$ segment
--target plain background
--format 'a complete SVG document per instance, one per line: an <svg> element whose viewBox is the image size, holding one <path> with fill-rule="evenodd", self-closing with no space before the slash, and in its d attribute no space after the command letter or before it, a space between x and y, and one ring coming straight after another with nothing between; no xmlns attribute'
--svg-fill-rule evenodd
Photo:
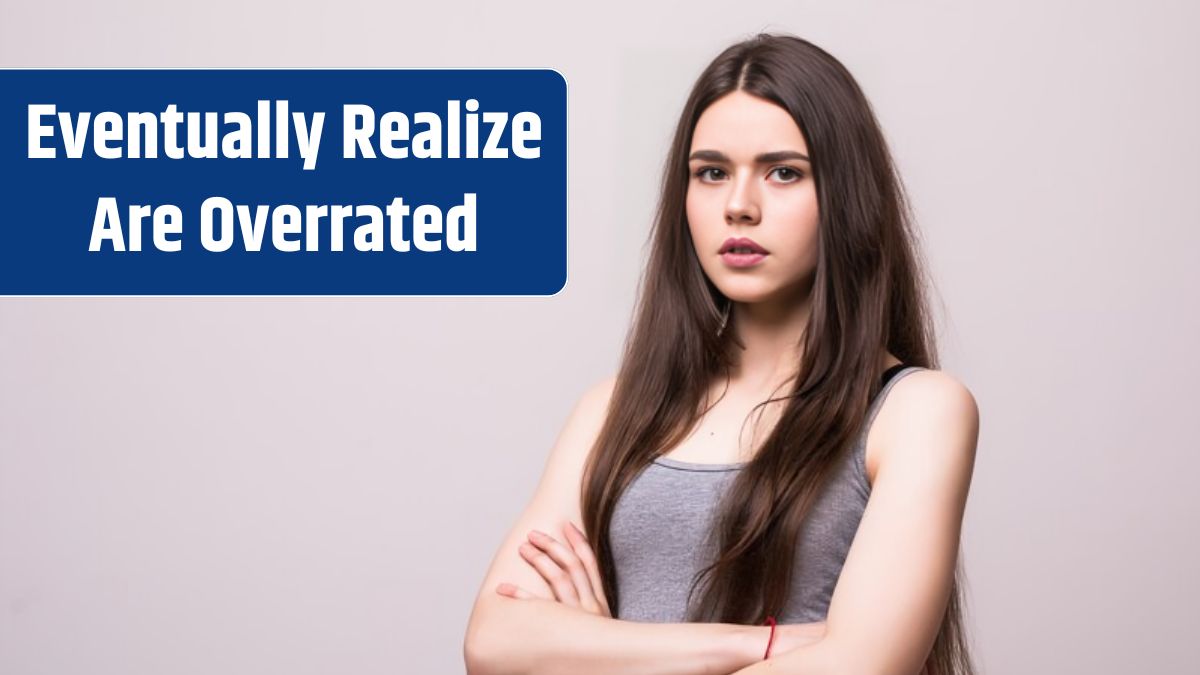
<svg viewBox="0 0 1200 675"><path fill-rule="evenodd" d="M469 610L491 558L535 486L547 453L580 392L615 369L629 323L665 148L685 95L703 66L727 45L761 30L788 31L816 42L848 65L874 104L914 202L935 284L944 367L972 389L983 413L980 446L961 544L968 577L968 618L982 673L1194 673L1200 599L1196 419L1197 282L1200 85L1199 10L1188 2L779 2L750 7L707 1L669 7L647 2L537 3L196 2L16 3L0 3L0 66L132 67L550 67L569 82L569 284L552 298L0 298L0 671L8 675L462 673L461 644Z"/></svg>

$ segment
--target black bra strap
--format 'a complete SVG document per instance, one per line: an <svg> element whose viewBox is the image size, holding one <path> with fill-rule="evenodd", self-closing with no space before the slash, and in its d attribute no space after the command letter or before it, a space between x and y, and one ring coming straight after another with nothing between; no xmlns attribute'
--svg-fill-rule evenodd
<svg viewBox="0 0 1200 675"><path fill-rule="evenodd" d="M881 387L886 385L889 380L897 373L908 366L902 362L887 369L883 374Z"/></svg>

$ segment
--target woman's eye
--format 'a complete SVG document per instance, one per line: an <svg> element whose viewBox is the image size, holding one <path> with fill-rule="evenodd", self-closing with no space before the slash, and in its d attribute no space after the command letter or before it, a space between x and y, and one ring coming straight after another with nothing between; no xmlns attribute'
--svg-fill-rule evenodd
<svg viewBox="0 0 1200 675"><path fill-rule="evenodd" d="M789 167L776 167L775 172L786 182L794 182L802 177L802 173Z"/></svg>
<svg viewBox="0 0 1200 675"><path fill-rule="evenodd" d="M714 167L705 167L696 171L695 175L702 179L712 177L711 174L715 172L718 176L714 177L714 179L718 179L723 173L721 170Z"/></svg>

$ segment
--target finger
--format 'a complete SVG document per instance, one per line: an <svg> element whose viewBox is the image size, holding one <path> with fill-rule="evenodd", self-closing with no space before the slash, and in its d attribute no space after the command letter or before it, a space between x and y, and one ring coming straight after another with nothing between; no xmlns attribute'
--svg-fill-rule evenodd
<svg viewBox="0 0 1200 675"><path fill-rule="evenodd" d="M590 585L586 571L578 558L568 546L543 532L533 529L528 536L532 545L537 546L567 577L573 593L573 606L580 607L590 612L599 612L599 606L591 592Z"/></svg>
<svg viewBox="0 0 1200 675"><path fill-rule="evenodd" d="M551 557L570 577L578 596L580 606L588 612L598 614L602 612L602 608L595 596L587 570L571 546L537 530L533 530L530 534L530 541L537 545Z"/></svg>
<svg viewBox="0 0 1200 675"><path fill-rule="evenodd" d="M507 582L503 582L497 586L496 591L501 595L517 599L534 599L539 597L513 584Z"/></svg>
<svg viewBox="0 0 1200 675"><path fill-rule="evenodd" d="M586 570L581 562L569 545L563 543L543 532L532 530L528 539L543 551L563 570L567 573L572 583L580 606L588 612L596 613L600 612L600 607L594 596Z"/></svg>
<svg viewBox="0 0 1200 675"><path fill-rule="evenodd" d="M598 600L607 611L608 604L604 595L602 578L599 571L599 567L597 559L583 532L573 523L568 522L564 530L566 532L573 549L588 573L592 588Z"/></svg>
<svg viewBox="0 0 1200 675"><path fill-rule="evenodd" d="M611 617L611 613L604 593L602 579L599 571L599 567L596 557L583 532L572 523L568 522L564 530L575 553L585 568L591 583L591 588L597 601L606 615Z"/></svg>
<svg viewBox="0 0 1200 675"><path fill-rule="evenodd" d="M514 584L507 582L502 582L496 588L497 593L511 597L523 599L536 599L545 600L553 602L556 601L553 596L540 592L529 591Z"/></svg>
<svg viewBox="0 0 1200 675"><path fill-rule="evenodd" d="M574 607L580 607L579 597L573 582L569 574L559 566L557 562L532 543L524 543L518 548L522 558L531 564L546 581L551 588L557 600L562 603Z"/></svg>

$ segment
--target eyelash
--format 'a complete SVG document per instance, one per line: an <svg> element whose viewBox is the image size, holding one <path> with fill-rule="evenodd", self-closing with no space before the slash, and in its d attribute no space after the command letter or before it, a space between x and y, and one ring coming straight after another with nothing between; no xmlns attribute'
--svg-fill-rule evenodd
<svg viewBox="0 0 1200 675"><path fill-rule="evenodd" d="M800 181L805 175L805 173L794 168L785 166L780 166L772 169L768 174L775 172L780 170L790 172L796 176L793 180L783 181L789 184ZM706 174L711 171L716 171L724 173L721 169L714 167L700 167L693 175L699 178L703 179Z"/></svg>

